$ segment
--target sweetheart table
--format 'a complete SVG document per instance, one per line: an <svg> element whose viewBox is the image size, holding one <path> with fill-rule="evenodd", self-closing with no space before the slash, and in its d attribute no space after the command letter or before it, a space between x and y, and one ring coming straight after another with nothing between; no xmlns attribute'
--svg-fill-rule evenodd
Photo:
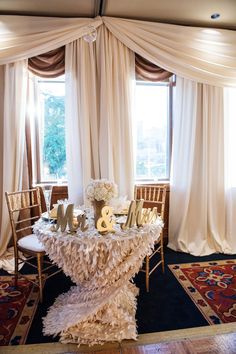
<svg viewBox="0 0 236 354"><path fill-rule="evenodd" d="M52 261L62 268L65 274L69 276L76 285L71 288L68 293L62 294L57 298L44 319L44 335L60 335L60 341L64 343L92 344L101 344L108 341L120 341L124 339L137 339L137 333L135 317L137 302L138 288L133 284L132 279L139 270L146 255L151 254L155 241L159 238L162 227L162 222L159 218L155 223L145 225L139 228L135 227L125 230L121 230L119 225L115 225L116 232L102 235L91 225L88 230L83 232L79 229L73 234L59 231L55 232L50 229L51 225L41 219L34 225L34 232L45 247L46 252Z"/></svg>

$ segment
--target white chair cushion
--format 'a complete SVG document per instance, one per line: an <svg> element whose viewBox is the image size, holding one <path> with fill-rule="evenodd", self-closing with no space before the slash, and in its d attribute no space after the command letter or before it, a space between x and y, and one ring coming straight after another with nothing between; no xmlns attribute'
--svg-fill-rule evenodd
<svg viewBox="0 0 236 354"><path fill-rule="evenodd" d="M21 247L32 251L41 252L45 251L44 247L40 241L38 239L36 235L33 234L25 236L18 240L18 245Z"/></svg>

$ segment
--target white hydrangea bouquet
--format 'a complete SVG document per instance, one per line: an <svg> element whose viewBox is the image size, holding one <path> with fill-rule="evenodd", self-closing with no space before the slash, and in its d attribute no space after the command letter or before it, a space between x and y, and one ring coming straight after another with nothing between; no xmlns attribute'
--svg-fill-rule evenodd
<svg viewBox="0 0 236 354"><path fill-rule="evenodd" d="M116 184L106 179L98 179L96 180L91 180L86 189L86 195L87 199L91 202L98 201L103 201L107 204L110 200L118 195L118 189Z"/></svg>

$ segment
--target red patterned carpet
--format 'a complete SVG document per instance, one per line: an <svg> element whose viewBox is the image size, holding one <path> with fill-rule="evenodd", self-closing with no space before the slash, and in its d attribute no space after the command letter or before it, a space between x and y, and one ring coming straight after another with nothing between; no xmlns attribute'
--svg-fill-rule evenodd
<svg viewBox="0 0 236 354"><path fill-rule="evenodd" d="M25 279L20 279L18 288L14 289L14 278L11 276L0 276L0 345L11 345L24 344L36 310L39 299L38 287L36 287L29 281ZM31 276L32 279L35 279L35 276Z"/></svg>
<svg viewBox="0 0 236 354"><path fill-rule="evenodd" d="M236 260L227 260L225 261L218 261L204 262L180 264L169 265L169 267L179 282L206 319L210 324L214 324L230 322L236 322Z"/></svg>

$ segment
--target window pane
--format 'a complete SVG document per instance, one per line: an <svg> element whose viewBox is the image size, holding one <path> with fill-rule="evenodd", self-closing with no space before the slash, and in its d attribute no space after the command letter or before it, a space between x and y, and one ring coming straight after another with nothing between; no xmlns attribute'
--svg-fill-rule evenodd
<svg viewBox="0 0 236 354"><path fill-rule="evenodd" d="M168 84L155 84L139 83L139 81L136 85L135 120L136 137L135 138L135 160L136 180L146 180L169 179L169 112L168 108L169 88Z"/></svg>
<svg viewBox="0 0 236 354"><path fill-rule="evenodd" d="M55 79L43 80L39 80L40 96L40 102L42 115L40 121L40 139L41 181L67 180L66 163L65 134L65 85L64 78L61 79L57 78Z"/></svg>

